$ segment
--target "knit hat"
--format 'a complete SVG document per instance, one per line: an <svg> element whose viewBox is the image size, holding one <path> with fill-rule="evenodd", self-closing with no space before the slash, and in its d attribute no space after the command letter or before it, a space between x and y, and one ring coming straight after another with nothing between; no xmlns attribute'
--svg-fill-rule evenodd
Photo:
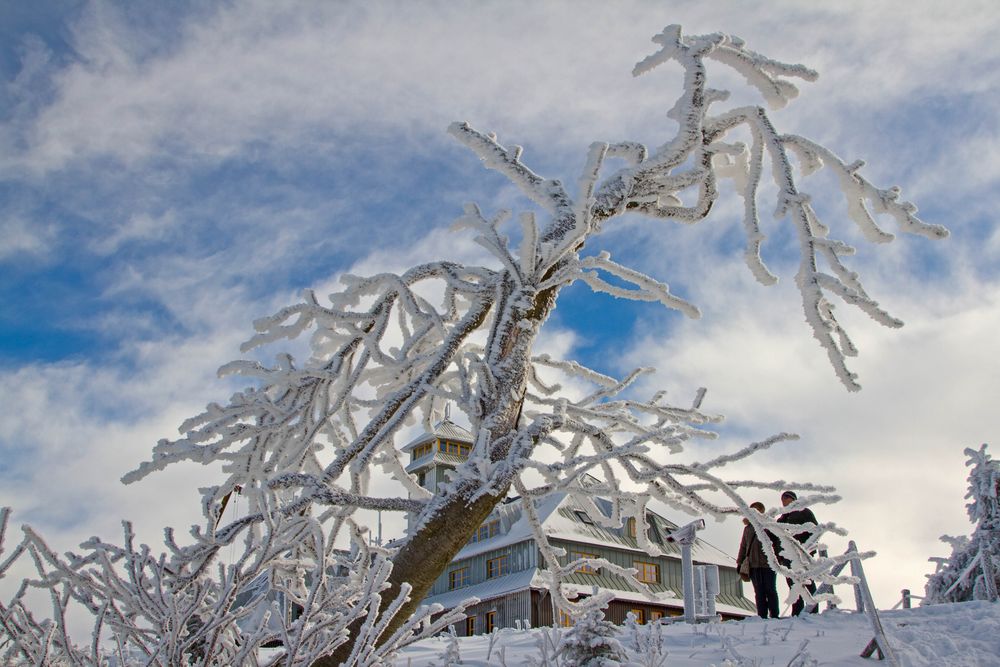
<svg viewBox="0 0 1000 667"><path fill-rule="evenodd" d="M797 494L791 490L787 490L782 493L781 497L782 499L787 498L793 501L797 500Z"/></svg>

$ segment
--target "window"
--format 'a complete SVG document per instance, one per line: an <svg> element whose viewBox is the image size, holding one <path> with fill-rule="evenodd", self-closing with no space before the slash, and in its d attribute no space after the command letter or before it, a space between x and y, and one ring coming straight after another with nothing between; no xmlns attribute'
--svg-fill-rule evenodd
<svg viewBox="0 0 1000 667"><path fill-rule="evenodd" d="M466 567L450 571L448 576L449 586L449 590L461 588L469 584L468 568Z"/></svg>
<svg viewBox="0 0 1000 667"><path fill-rule="evenodd" d="M414 461L418 459L431 452L431 443L426 443L415 447L412 451L412 460Z"/></svg>
<svg viewBox="0 0 1000 667"><path fill-rule="evenodd" d="M496 616L497 612L491 611L486 613L486 624L485 629L486 633L492 633L496 626Z"/></svg>
<svg viewBox="0 0 1000 667"><path fill-rule="evenodd" d="M626 526L628 536L635 538L636 536L636 522L635 518L628 518Z"/></svg>
<svg viewBox="0 0 1000 667"><path fill-rule="evenodd" d="M649 616L650 622L656 622L663 618L664 614L661 610L651 610Z"/></svg>
<svg viewBox="0 0 1000 667"><path fill-rule="evenodd" d="M481 525L475 534L470 538L469 543L472 543L488 539L494 537L500 533L500 522L498 518Z"/></svg>
<svg viewBox="0 0 1000 667"><path fill-rule="evenodd" d="M466 458L471 454L471 445L468 444L445 440L438 440L438 449L441 453L445 453L459 456Z"/></svg>
<svg viewBox="0 0 1000 667"><path fill-rule="evenodd" d="M508 556L507 554L491 559L487 561L487 578L493 578L505 575L509 572Z"/></svg>
<svg viewBox="0 0 1000 667"><path fill-rule="evenodd" d="M636 623L641 625L645 623L645 613L643 609L630 609L630 613L634 615Z"/></svg>
<svg viewBox="0 0 1000 667"><path fill-rule="evenodd" d="M424 487L426 482L426 473L425 471L421 471L418 475L418 484L422 487Z"/></svg>
<svg viewBox="0 0 1000 667"><path fill-rule="evenodd" d="M568 614L561 610L559 612L559 625L562 627L571 627L574 625L573 618Z"/></svg>
<svg viewBox="0 0 1000 667"><path fill-rule="evenodd" d="M476 616L468 616L465 621L465 636L472 636L475 634Z"/></svg>
<svg viewBox="0 0 1000 667"><path fill-rule="evenodd" d="M594 525L594 522L585 511L581 510L574 510L574 512L577 517L582 523L590 525Z"/></svg>
<svg viewBox="0 0 1000 667"><path fill-rule="evenodd" d="M593 559L598 557L598 555L574 551L570 551L570 561L574 561L580 559ZM577 567L576 572L587 574L598 574L598 569L588 564L584 564Z"/></svg>
<svg viewBox="0 0 1000 667"><path fill-rule="evenodd" d="M634 561L633 566L638 570L637 577L638 580L645 583L659 583L659 566L658 564L639 561Z"/></svg>

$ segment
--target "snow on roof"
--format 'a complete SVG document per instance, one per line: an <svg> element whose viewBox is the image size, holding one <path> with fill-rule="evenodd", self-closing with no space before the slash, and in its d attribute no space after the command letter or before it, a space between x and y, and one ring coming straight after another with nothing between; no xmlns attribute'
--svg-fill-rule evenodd
<svg viewBox="0 0 1000 667"><path fill-rule="evenodd" d="M497 577L478 584L461 588L438 595L425 598L422 604L427 605L435 603L441 604L447 609L453 608L466 599L476 597L481 601L485 601L511 593L522 589L533 588L539 589L544 588L544 582L539 573L538 569L532 568L501 577Z"/></svg>
<svg viewBox="0 0 1000 667"><path fill-rule="evenodd" d="M437 603L449 609L472 597L478 598L482 602L515 592L528 589L544 589L547 584L537 568L532 568L427 598L421 604L426 605ZM684 601L672 590L654 592L652 596L631 588L601 586L600 590L613 592L616 600L659 604L664 606L683 609ZM739 606L731 596L723 594L717 597L716 608L718 612L739 616L749 616L755 613L747 606ZM594 586L563 582L563 588L568 595L593 595Z"/></svg>
<svg viewBox="0 0 1000 667"><path fill-rule="evenodd" d="M636 539L628 536L623 528L607 528L596 523L585 523L579 518L578 511L584 511L582 506L575 502L569 493L558 493L540 500L537 504L537 512L544 531L552 539L580 542L645 553L637 544ZM488 551L518 543L533 538L531 528L523 517L518 503L508 503L497 507L486 521L497 518L506 519L502 526L508 530L500 535L468 544L455 555L456 561ZM651 540L669 557L680 557L680 547L665 540L668 533L677 528L676 524L651 510L646 510L652 527ZM692 560L697 563L713 564L731 568L735 566L735 559L714 546L698 538L692 548ZM610 503L596 498L597 506L610 515Z"/></svg>
<svg viewBox="0 0 1000 667"><path fill-rule="evenodd" d="M454 560L464 559L488 551L518 543L533 538L533 533L527 521L521 514L521 509L519 503L511 503L499 504L486 520L487 522L499 517L506 531L494 537L467 544L455 555ZM556 494L540 500L537 504L537 510L540 520L544 526L547 518L564 499L565 494Z"/></svg>
<svg viewBox="0 0 1000 667"><path fill-rule="evenodd" d="M406 473L412 473L421 468L436 463L444 463L456 467L466 462L469 458L463 456L441 452L435 448L407 465L405 469Z"/></svg>
<svg viewBox="0 0 1000 667"><path fill-rule="evenodd" d="M429 433L425 432L413 440L402 447L401 451L406 452L418 445L433 441L437 439L445 439L457 441L461 441L471 445L474 441L472 434L466 429L456 424L446 417L446 418L438 422Z"/></svg>
<svg viewBox="0 0 1000 667"><path fill-rule="evenodd" d="M623 589L619 587L600 586L600 591L609 591L614 594L615 600L644 603L654 603L673 608L684 609L684 599L671 590L655 593L651 596L634 589ZM745 608L731 603L736 602L731 595L721 594L717 597L716 608L718 612L736 616L748 616L755 615L754 611L749 608L749 603ZM569 594L592 595L594 586L569 583L564 583L562 588Z"/></svg>

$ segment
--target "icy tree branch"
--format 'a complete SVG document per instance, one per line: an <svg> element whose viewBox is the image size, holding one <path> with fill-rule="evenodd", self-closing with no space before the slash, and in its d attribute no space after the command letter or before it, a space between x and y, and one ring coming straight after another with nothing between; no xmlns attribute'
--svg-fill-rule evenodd
<svg viewBox="0 0 1000 667"><path fill-rule="evenodd" d="M581 281L597 293L657 303L697 319L700 311L663 281L616 262L596 245L602 228L629 213L689 225L707 220L719 195L719 179L731 179L742 199L746 263L764 286L778 281L760 254L767 238L758 213L766 159L777 193L774 216L795 228L799 258L795 279L807 323L842 383L851 391L860 387L845 361L858 352L834 312L835 299L890 328L902 325L869 296L844 259L854 252L823 223L801 181L822 166L836 173L853 221L871 242L890 241L875 216L891 217L901 231L941 239L947 230L921 222L896 188L879 189L830 151L800 136L780 134L763 106L720 109L730 94L708 87L707 59L738 71L772 109L787 105L799 92L790 79L814 80L815 71L763 57L729 34L689 35L670 25L653 39L658 49L634 67L636 77L668 64L683 69L683 86L667 114L679 127L651 149L634 141L596 142L588 146L574 192L531 169L521 150L465 123L452 123L448 132L523 193L531 209L488 214L469 203L455 225L489 252L491 266L464 266L447 260L422 264L397 275L341 276L341 289L323 299L307 290L300 301L256 322L243 351L262 353L287 341L308 340L305 359L279 349L272 364L244 358L221 367L220 374L245 378L251 385L181 424L179 439L159 441L149 459L122 478L130 484L179 461L218 466L224 479L202 492L203 521L182 545L167 528L162 553L136 542L127 522L121 547L95 538L81 545L82 553L59 556L31 529L0 565L0 577L15 563L30 562L37 573L0 609L4 632L14 639L3 658L98 665L98 637L113 637L120 661L137 659L149 665L244 664L263 643L279 642L283 650L270 664L300 665L377 664L400 646L443 628L460 610L432 620L438 610L418 607L436 577L511 488L517 490L545 557L560 606L578 612L600 601L573 606L559 582L579 563L562 564L533 519L533 500L568 491L589 508L598 497L610 500L612 515L599 520L619 527L630 518L643 527L645 508L653 498L688 514L748 517L758 535L778 534L787 568L770 552L772 567L797 581L829 581L837 559L810 557L834 524L810 526L803 546L773 516L751 513L739 490L786 487L813 493L800 502L834 502L833 490L819 485L722 479L718 472L793 436L784 432L699 463L670 459L693 441L714 441L720 417L702 411L703 388L688 407L669 405L660 392L638 399L641 368L619 380L576 363L535 354L535 344L563 289ZM452 402L477 438L472 454L433 497L410 476L399 439L417 422L429 428L446 402ZM390 548L370 545L355 517L360 510L408 511L413 518L411 533ZM78 648L67 635L66 611L74 604L94 617L93 640ZM38 622L26 604L28 590L41 589L51 597L52 618ZM235 492L247 500L247 516L222 524L223 508ZM380 473L395 482L395 490L380 495L370 480ZM654 554L658 550L642 528L637 534L638 546ZM221 548L243 549L231 564L220 563ZM749 147L730 136L738 131L750 135ZM562 373L571 390L550 379Z"/></svg>

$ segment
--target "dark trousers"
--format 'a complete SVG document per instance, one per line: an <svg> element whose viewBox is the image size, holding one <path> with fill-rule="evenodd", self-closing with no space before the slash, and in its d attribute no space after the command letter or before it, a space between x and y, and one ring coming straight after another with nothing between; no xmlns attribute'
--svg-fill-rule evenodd
<svg viewBox="0 0 1000 667"><path fill-rule="evenodd" d="M800 615L804 608L805 604L802 598L798 597L792 605L791 610L791 615L796 616ZM815 594L817 588L814 583L811 582L806 584L805 588L809 591L810 594ZM810 609L810 613L818 613L818 604L813 604ZM786 577L786 581L790 589L792 587L793 583L792 579Z"/></svg>
<svg viewBox="0 0 1000 667"><path fill-rule="evenodd" d="M757 614L762 618L779 618L779 603L776 585L776 573L769 568L750 568L750 577L754 591Z"/></svg>

